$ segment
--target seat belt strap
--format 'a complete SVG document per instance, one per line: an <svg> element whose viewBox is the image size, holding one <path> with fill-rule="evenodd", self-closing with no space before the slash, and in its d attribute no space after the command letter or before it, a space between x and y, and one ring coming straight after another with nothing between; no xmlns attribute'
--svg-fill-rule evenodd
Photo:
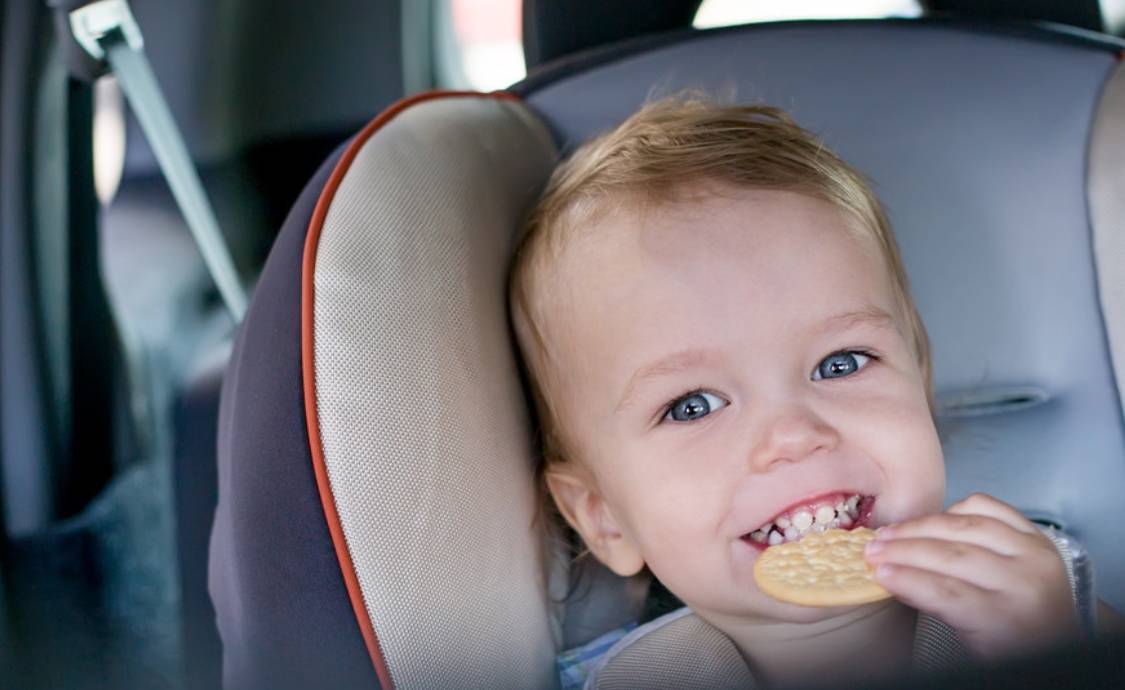
<svg viewBox="0 0 1125 690"><path fill-rule="evenodd" d="M143 50L143 38L125 0L101 0L75 10L69 14L71 30L77 42L95 59L105 59L116 76L124 94L138 120L222 298L237 323L241 321L246 309L246 293L239 279L216 217L192 161Z"/></svg>

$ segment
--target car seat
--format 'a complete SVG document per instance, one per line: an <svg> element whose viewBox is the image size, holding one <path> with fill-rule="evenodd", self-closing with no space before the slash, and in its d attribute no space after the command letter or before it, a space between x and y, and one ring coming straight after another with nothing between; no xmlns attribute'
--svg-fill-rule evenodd
<svg viewBox="0 0 1125 690"><path fill-rule="evenodd" d="M210 584L224 649L224 682L229 687L555 687L555 654L638 615L635 585L604 574L587 596L563 601L554 585L566 577L562 560L545 574L533 525L534 431L506 315L505 274L520 223L560 156L591 136L621 121L651 96L691 87L782 107L871 179L891 218L931 341L950 502L974 490L987 491L1084 541L1095 560L1100 596L1120 610L1125 604L1125 557L1112 516L1125 481L1121 391L1125 378L1125 72L1121 41L1058 27L933 20L783 23L654 36L576 55L502 93L432 93L402 101L382 114L324 163L287 218L261 276L225 378L219 425L219 505L211 541Z"/></svg>

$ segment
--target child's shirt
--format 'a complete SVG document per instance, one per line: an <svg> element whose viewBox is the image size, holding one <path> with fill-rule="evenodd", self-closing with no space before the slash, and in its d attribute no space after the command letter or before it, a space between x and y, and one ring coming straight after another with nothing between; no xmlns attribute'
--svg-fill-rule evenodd
<svg viewBox="0 0 1125 690"><path fill-rule="evenodd" d="M583 645L564 652L557 657L557 666L560 677L561 690L580 690L584 685L591 670L605 655L611 648L632 630L637 628L636 624L629 624L610 631Z"/></svg>

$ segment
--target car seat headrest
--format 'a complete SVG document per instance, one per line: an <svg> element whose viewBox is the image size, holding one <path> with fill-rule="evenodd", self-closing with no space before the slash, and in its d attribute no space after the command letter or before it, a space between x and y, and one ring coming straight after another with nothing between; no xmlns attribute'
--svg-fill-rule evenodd
<svg viewBox="0 0 1125 690"><path fill-rule="evenodd" d="M517 102L505 98L452 97L420 103L383 124L357 148L333 195L325 195L309 235L305 269L304 351L309 429L322 497L330 496L365 609L395 684L440 687L471 685L503 687L542 678L553 648L548 628L547 605L533 524L532 453L527 411L508 334L505 277L516 228L555 162L556 151L547 131ZM426 652L432 645L451 651L443 660Z"/></svg>
<svg viewBox="0 0 1125 690"><path fill-rule="evenodd" d="M555 641L532 517L535 512L528 408L520 384L507 322L506 269L519 223L555 164L557 153L548 131L514 97L446 94L403 104L375 121L351 143L324 184L305 238L300 300L303 401L309 460L339 566L371 664L386 687L544 687L553 683ZM212 590L246 590L243 569L212 572ZM258 362L245 362L247 342L242 341L232 368L234 379L259 376ZM243 338L278 316L259 303L249 314ZM236 687L264 685L261 673L249 680L227 665L226 684ZM245 577L260 577L283 565L283 554ZM243 546L217 539L213 559L223 560L222 548ZM286 686L327 679L272 679ZM224 642L236 631L219 616ZM228 420L227 435L237 437L240 420ZM279 633L268 631L261 642L237 636L250 648ZM250 402L227 399L224 413ZM245 392L251 383L243 378L234 387Z"/></svg>
<svg viewBox="0 0 1125 690"><path fill-rule="evenodd" d="M505 275L517 225L555 163L556 151L547 131L514 99L467 97L434 98L380 124L370 137L358 139L334 194L322 196L309 236L305 262L304 360L309 429L322 497L330 497L329 520L338 519L337 551L346 547L365 611L389 673L399 685L434 687L465 685L504 687L543 681L553 650L537 540L533 528L532 452L527 411L508 334ZM442 659L427 652L435 646L450 652Z"/></svg>

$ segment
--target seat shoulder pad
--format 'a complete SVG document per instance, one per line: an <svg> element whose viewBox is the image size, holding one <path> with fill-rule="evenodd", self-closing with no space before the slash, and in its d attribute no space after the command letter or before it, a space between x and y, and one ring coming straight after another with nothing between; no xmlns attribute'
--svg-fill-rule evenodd
<svg viewBox="0 0 1125 690"><path fill-rule="evenodd" d="M750 688L758 687L746 663L734 643L725 635L685 607L656 619L632 631L611 648L591 673L585 686L586 690L623 690L641 687L656 690L690 687L703 687L719 689Z"/></svg>

